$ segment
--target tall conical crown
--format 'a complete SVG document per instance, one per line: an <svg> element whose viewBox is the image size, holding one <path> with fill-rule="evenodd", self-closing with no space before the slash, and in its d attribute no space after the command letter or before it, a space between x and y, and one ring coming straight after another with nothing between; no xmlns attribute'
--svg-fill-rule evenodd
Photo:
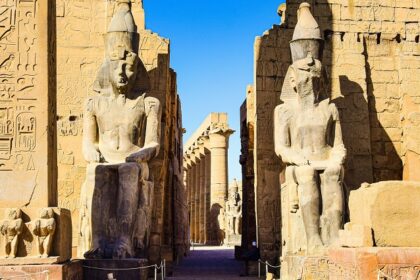
<svg viewBox="0 0 420 280"><path fill-rule="evenodd" d="M117 0L117 9L109 25L106 37L107 55L111 53L117 48L121 48L122 45L125 49L125 50L133 52L138 53L137 43L139 38L138 39L137 27L135 23L134 18L131 11L131 0Z"/></svg>
<svg viewBox="0 0 420 280"><path fill-rule="evenodd" d="M323 44L324 42L321 36L321 32L318 24L312 14L310 9L311 5L305 2L300 5L297 16L298 17L298 21L295 28L292 41L290 42L291 48L292 58L293 62L307 57L308 52L310 52L313 58L320 60L322 59Z"/></svg>

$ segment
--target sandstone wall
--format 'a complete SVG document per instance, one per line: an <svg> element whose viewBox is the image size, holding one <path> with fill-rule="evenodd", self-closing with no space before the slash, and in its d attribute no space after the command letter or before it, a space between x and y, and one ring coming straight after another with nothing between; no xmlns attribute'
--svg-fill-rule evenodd
<svg viewBox="0 0 420 280"><path fill-rule="evenodd" d="M54 24L55 12L54 2L50 1L39 2L34 0L23 1L11 0L1 0L0 5L0 186L0 207L44 207L57 205L56 166L55 100L56 84L55 72L56 68L55 62L56 54L55 41L55 28Z"/></svg>
<svg viewBox="0 0 420 280"><path fill-rule="evenodd" d="M240 126L241 148L240 163L242 166L242 201L243 199L242 211L243 215L242 220L242 243L241 241L242 248L246 250L252 246L252 242L256 240L255 200L254 185L254 163L253 159L254 141L254 114L253 110L255 107L253 103L254 95L253 86L247 86L247 97L240 109Z"/></svg>
<svg viewBox="0 0 420 280"><path fill-rule="evenodd" d="M86 164L81 152L83 112L83 103L86 98L93 94L92 86L104 56L104 35L114 10L114 2L98 0L59 0L57 4L57 64L58 90L57 94L58 136L58 172L59 206L71 209L73 221L73 244L77 244L78 232L78 211L80 188L85 178L85 170ZM144 13L141 0L135 0L132 5L133 14L137 24L140 35L139 52L151 81L151 88L149 94L159 99L162 106L162 119L161 148L159 156L150 165L153 170L153 175L155 183L155 200L153 214L151 242L151 258L156 261L160 256L160 247L165 244L164 232L165 214L165 207L174 207L165 196L169 187L169 176L170 154L175 152L177 147L182 146L182 141L178 141L176 145L171 145L171 141L175 136L172 131L173 125L176 133L181 126L172 124L177 120L174 115L179 107L176 89L176 75L170 71L169 41L150 31L144 29Z"/></svg>
<svg viewBox="0 0 420 280"><path fill-rule="evenodd" d="M419 143L420 143L419 92L420 83L417 78L420 72L419 17L420 2L413 0L402 1L322 0L311 0L312 11L321 28L325 41L325 46L323 63L327 68L330 79L330 91L332 99L339 109L343 130L343 139L348 151L346 163L345 187L347 196L350 190L358 188L362 182L405 179L416 180L420 179L419 173L414 171L420 160ZM281 170L281 164L274 153L273 140L273 111L278 102L287 68L291 62L289 45L297 19L296 12L301 0L287 0L286 23L281 26L276 25L255 40L255 142L254 146L256 207L258 235L258 244L263 258L270 259L278 256L280 237L280 204L278 176Z"/></svg>

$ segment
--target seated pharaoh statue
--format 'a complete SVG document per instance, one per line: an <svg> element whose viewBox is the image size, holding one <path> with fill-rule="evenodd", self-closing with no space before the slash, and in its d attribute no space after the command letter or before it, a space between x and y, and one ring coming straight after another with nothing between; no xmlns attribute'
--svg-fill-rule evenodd
<svg viewBox="0 0 420 280"><path fill-rule="evenodd" d="M79 255L88 258L111 258L118 259L143 257L148 244L153 196L153 184L149 177L148 162L158 155L160 144L160 130L161 110L159 100L147 95L148 79L147 74L136 50L138 35L132 14L130 0L117 0L117 9L106 33L106 56L94 85L95 94L87 99L84 111L83 142L83 154L88 163L86 180L82 188L81 197L79 237Z"/></svg>
<svg viewBox="0 0 420 280"><path fill-rule="evenodd" d="M342 226L343 212L343 192L342 188L343 164L346 154L346 150L343 144L339 114L335 104L331 103L326 88L326 72L321 62L323 43L319 27L311 13L309 4L302 3L298 12L298 20L291 43L291 48L293 63L290 67L286 76L281 96L282 103L276 107L274 117L275 152L286 165L285 182L282 186L282 214L283 218L282 235L287 248L283 249L283 253L304 251L308 254L322 254L323 248L336 244L338 237L338 233ZM300 241L298 235L303 231L305 235ZM284 203L284 197L289 198Z"/></svg>

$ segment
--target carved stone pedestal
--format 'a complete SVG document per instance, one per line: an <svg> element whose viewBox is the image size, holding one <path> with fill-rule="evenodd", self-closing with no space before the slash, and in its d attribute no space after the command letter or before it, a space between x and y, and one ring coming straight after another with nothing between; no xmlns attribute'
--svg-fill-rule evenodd
<svg viewBox="0 0 420 280"><path fill-rule="evenodd" d="M225 241L225 244L229 246L231 246L240 245L241 243L241 235L231 234L233 235L228 235Z"/></svg>
<svg viewBox="0 0 420 280"><path fill-rule="evenodd" d="M63 263L71 259L71 236L72 228L70 211L66 209L54 207L55 208L41 208L33 207L20 209L20 218L11 221L10 218L5 214L11 210L0 208L0 220L2 224L12 226L13 222L20 219L21 223L20 232L17 237L16 252L15 257L8 256L6 248L8 244L6 244L8 239L7 235L0 235L0 266L9 265L27 265L38 264L43 265ZM41 257L45 252L39 250L39 241L47 245L46 242L51 242L48 256ZM51 218L39 218L44 209L50 211ZM44 235L39 239L37 235L37 225ZM48 241L46 238L51 234L47 234L50 228L55 228ZM53 224L48 224L50 219L53 219Z"/></svg>
<svg viewBox="0 0 420 280"><path fill-rule="evenodd" d="M6 279L14 277L17 279L46 280L44 279L65 280L82 280L83 278L82 264L81 261L74 261L64 264L42 265L24 265L4 266L0 266L0 279ZM16 278L20 276L22 278Z"/></svg>
<svg viewBox="0 0 420 280"><path fill-rule="evenodd" d="M135 259L113 260L108 260L83 260L83 280L103 280L108 279L108 274L112 273L115 279L147 280L148 276L149 269L132 269L135 268L148 266L148 262L147 259ZM122 270L127 269L129 270Z"/></svg>
<svg viewBox="0 0 420 280"><path fill-rule="evenodd" d="M388 279L417 279L420 274L420 248L401 248L368 247L364 248L339 248L329 249L328 253L324 256L314 256L310 257L302 256L287 256L282 259L281 279L286 280L304 279L325 280L331 280L335 279L346 280L365 280Z"/></svg>

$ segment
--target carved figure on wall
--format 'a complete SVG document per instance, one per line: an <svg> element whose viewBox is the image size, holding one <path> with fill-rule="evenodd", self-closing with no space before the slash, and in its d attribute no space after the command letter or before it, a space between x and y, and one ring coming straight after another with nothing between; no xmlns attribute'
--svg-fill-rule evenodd
<svg viewBox="0 0 420 280"><path fill-rule="evenodd" d="M229 198L227 202L227 206L226 213L228 224L228 234L233 235L239 235L240 233L240 226L242 214L242 200L240 196L238 184L237 183L235 179L234 184L234 185L231 189Z"/></svg>
<svg viewBox="0 0 420 280"><path fill-rule="evenodd" d="M79 253L87 258L125 258L138 256L139 251L146 249L150 227L153 184L150 180L148 162L158 155L160 146L160 132L161 108L159 100L147 95L148 83L147 74L136 50L138 36L131 10L130 1L118 0L118 5L109 27L106 39L106 53L105 60L98 74L94 87L97 94L87 99L84 112L83 137L83 154L88 163L86 181L82 189L81 204L82 213L80 222Z"/></svg>
<svg viewBox="0 0 420 280"><path fill-rule="evenodd" d="M52 208L45 208L41 210L40 219L34 220L34 227L33 232L36 237L37 235L37 241L38 247L39 257L47 258L51 254L51 249L56 228L56 222L54 218L54 213Z"/></svg>
<svg viewBox="0 0 420 280"><path fill-rule="evenodd" d="M346 150L343 144L339 114L336 105L331 103L325 87L326 79L326 74L321 62L323 42L321 38L319 26L311 14L309 4L304 3L299 7L298 20L291 44L293 63L290 67L285 81L288 85L290 92L284 92L287 86L283 87L282 98L283 104L276 107L274 119L275 151L286 165L286 182L291 188L290 200L292 212L296 212L300 208L306 235L308 253L317 253L322 252L322 247L336 243L338 236L338 231L342 227L343 205L343 193L342 189L343 165L346 154Z"/></svg>
<svg viewBox="0 0 420 280"><path fill-rule="evenodd" d="M5 258L15 258L17 253L18 245L18 239L20 234L22 233L24 224L21 218L22 214L21 210L17 208L11 208L5 210L5 212L7 219L1 222L0 229L1 234L4 236L5 244L4 242L5 248Z"/></svg>

